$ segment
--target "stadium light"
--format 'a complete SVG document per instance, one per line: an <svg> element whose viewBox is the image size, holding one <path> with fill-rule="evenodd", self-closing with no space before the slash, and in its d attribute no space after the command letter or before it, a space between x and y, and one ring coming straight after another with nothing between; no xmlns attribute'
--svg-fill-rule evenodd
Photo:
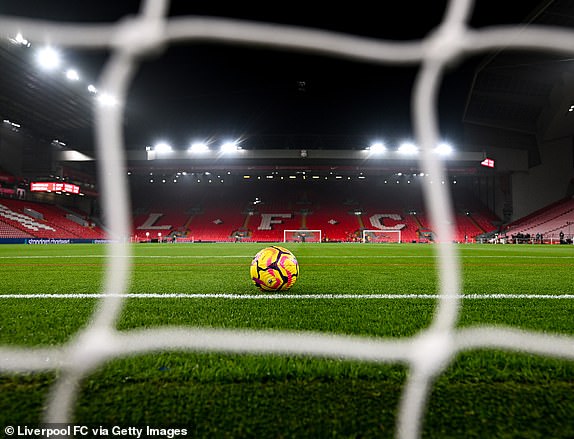
<svg viewBox="0 0 574 439"><path fill-rule="evenodd" d="M239 150L240 148L237 141L225 141L220 147L220 151L225 154L226 153L233 153Z"/></svg>
<svg viewBox="0 0 574 439"><path fill-rule="evenodd" d="M29 41L25 39L21 33L20 32L13 38L9 38L9 41L14 44L21 45L26 47L30 47L31 45Z"/></svg>
<svg viewBox="0 0 574 439"><path fill-rule="evenodd" d="M434 152L440 156L444 156L443 157L451 155L453 153L453 149L451 145L446 143L440 143L434 150Z"/></svg>
<svg viewBox="0 0 574 439"><path fill-rule="evenodd" d="M53 48L48 46L40 49L37 53L37 59L38 63L43 70L54 70L60 66L61 62L61 58L59 52Z"/></svg>
<svg viewBox="0 0 574 439"><path fill-rule="evenodd" d="M108 107L112 107L118 104L118 100L113 96L107 93L102 93L98 95L97 100L102 106Z"/></svg>
<svg viewBox="0 0 574 439"><path fill-rule="evenodd" d="M381 154L385 152L386 150L386 146L381 142L376 142L372 144L366 149L372 153L377 154Z"/></svg>
<svg viewBox="0 0 574 439"><path fill-rule="evenodd" d="M405 142L400 145L398 149L398 153L404 155L414 155L418 154L418 148L415 144L407 142Z"/></svg>
<svg viewBox="0 0 574 439"><path fill-rule="evenodd" d="M61 141L57 139L53 139L51 143L52 145L57 146L63 147L67 146L66 143Z"/></svg>
<svg viewBox="0 0 574 439"><path fill-rule="evenodd" d="M4 123L12 127L13 128L19 128L22 126L19 124L14 122L7 119L4 119L3 122Z"/></svg>
<svg viewBox="0 0 574 439"><path fill-rule="evenodd" d="M72 81L77 81L80 79L79 74L76 69L68 69L66 72L66 78Z"/></svg>
<svg viewBox="0 0 574 439"><path fill-rule="evenodd" d="M191 145L188 150L191 153L199 153L199 154L208 152L209 151L209 147L205 143L201 142L196 142L192 144Z"/></svg>
<svg viewBox="0 0 574 439"><path fill-rule="evenodd" d="M156 151L158 153L163 154L172 152L173 150L172 146L166 142L158 142L154 147L154 151Z"/></svg>

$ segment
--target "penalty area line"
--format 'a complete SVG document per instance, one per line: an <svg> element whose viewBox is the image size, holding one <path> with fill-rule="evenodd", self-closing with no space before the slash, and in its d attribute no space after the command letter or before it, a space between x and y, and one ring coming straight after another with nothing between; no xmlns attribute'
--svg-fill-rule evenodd
<svg viewBox="0 0 574 439"><path fill-rule="evenodd" d="M223 293L217 294L187 293L135 293L117 294L95 293L64 293L60 294L44 293L28 293L26 294L0 294L0 299L99 299L120 297L134 299L160 298L165 299L179 298L188 299L219 299L242 300L333 300L356 299L430 299L436 300L441 299L469 299L473 300L488 299L528 299L561 300L574 299L574 294L559 294L555 295L547 294L469 294L451 295L429 294L280 294L227 294Z"/></svg>

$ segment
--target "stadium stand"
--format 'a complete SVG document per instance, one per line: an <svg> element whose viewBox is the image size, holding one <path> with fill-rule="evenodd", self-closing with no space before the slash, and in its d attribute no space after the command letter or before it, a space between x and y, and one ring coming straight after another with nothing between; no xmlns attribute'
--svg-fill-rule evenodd
<svg viewBox="0 0 574 439"><path fill-rule="evenodd" d="M332 183L306 184L261 181L229 185L203 185L200 190L197 186L181 184L167 186L163 184L147 184L144 190L133 191L133 224L132 237L133 241L222 242L281 242L284 238L283 230L321 230L323 241L361 241L363 229L401 228L401 242L427 242L433 238L432 229L425 215L420 187L387 185L370 186L362 182L351 184ZM106 233L91 221L82 210L9 197L0 199L0 238L63 238L104 239ZM456 241L472 243L477 235L497 230L500 221L494 214L483 207L466 193L460 200L456 217ZM535 221L544 225L544 233L563 227L561 211L553 211ZM531 227L525 221L521 227Z"/></svg>
<svg viewBox="0 0 574 439"><path fill-rule="evenodd" d="M312 229L319 229L323 231L323 240L330 241L348 241L360 227L361 223L359 218L351 212L344 210L344 208L333 206L319 206L311 211L306 217L306 226L303 228Z"/></svg>
<svg viewBox="0 0 574 439"><path fill-rule="evenodd" d="M284 183L246 183L231 187L213 186L194 191L180 186L169 193L160 187L154 187L142 192L146 194L146 198L134 201L134 239L138 241L156 239L159 231L167 241L177 237L178 242L195 241L216 242L278 242L283 240L283 230L322 230L322 241L360 241L363 229L401 228L401 242L427 242L432 239L432 230L424 213L423 202L418 188L379 187L375 188L358 185L346 185L323 183L312 186ZM496 216L465 197L465 206L473 205L472 212L461 207L457 216L456 240L460 242L473 242L476 236L495 229ZM149 237L143 238L144 232L149 232Z"/></svg>
<svg viewBox="0 0 574 439"><path fill-rule="evenodd" d="M558 201L523 218L508 225L503 232L514 241L522 240L531 242L537 240L536 236L541 235L545 242L555 243L560 241L560 231L566 236L566 239L572 239L571 230L571 226L574 225L574 199L570 197Z"/></svg>
<svg viewBox="0 0 574 439"><path fill-rule="evenodd" d="M33 238L34 236L8 224L0 220L0 238Z"/></svg>
<svg viewBox="0 0 574 439"><path fill-rule="evenodd" d="M56 238L101 239L105 238L105 232L99 227L88 221L85 225L80 224L81 218L58 206L21 200L9 199L0 199L0 220L3 224L4 232L3 237L20 238ZM7 230L13 230L13 235L8 237Z"/></svg>

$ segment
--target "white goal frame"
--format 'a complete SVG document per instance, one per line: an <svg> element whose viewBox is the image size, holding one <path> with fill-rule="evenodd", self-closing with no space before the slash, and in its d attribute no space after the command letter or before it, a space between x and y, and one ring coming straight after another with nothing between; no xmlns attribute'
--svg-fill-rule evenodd
<svg viewBox="0 0 574 439"><path fill-rule="evenodd" d="M362 232L362 242L365 243L370 242L374 242L372 241L368 241L367 238L368 234L389 234L389 233L393 234L393 233L398 235L398 237L396 243L400 243L402 242L401 237L401 230L399 229L364 229Z"/></svg>
<svg viewBox="0 0 574 439"><path fill-rule="evenodd" d="M318 241L310 241L302 240L299 242L316 242L321 243L322 241L322 230L318 229L302 229L298 230L292 229L285 229L283 233L283 241L284 243L289 242L297 242L295 241L288 241L287 238L287 234L292 232L295 233L303 234L307 233L314 234L318 233L319 237Z"/></svg>

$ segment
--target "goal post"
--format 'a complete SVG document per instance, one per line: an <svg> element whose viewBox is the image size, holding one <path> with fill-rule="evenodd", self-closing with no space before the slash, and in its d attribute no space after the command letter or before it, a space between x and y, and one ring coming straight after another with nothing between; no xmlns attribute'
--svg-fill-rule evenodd
<svg viewBox="0 0 574 439"><path fill-rule="evenodd" d="M401 243L401 229L373 229L369 230L362 230L362 243Z"/></svg>
<svg viewBox="0 0 574 439"><path fill-rule="evenodd" d="M312 230L303 229L301 230L284 230L284 237L283 242L322 242L322 231L318 229Z"/></svg>

